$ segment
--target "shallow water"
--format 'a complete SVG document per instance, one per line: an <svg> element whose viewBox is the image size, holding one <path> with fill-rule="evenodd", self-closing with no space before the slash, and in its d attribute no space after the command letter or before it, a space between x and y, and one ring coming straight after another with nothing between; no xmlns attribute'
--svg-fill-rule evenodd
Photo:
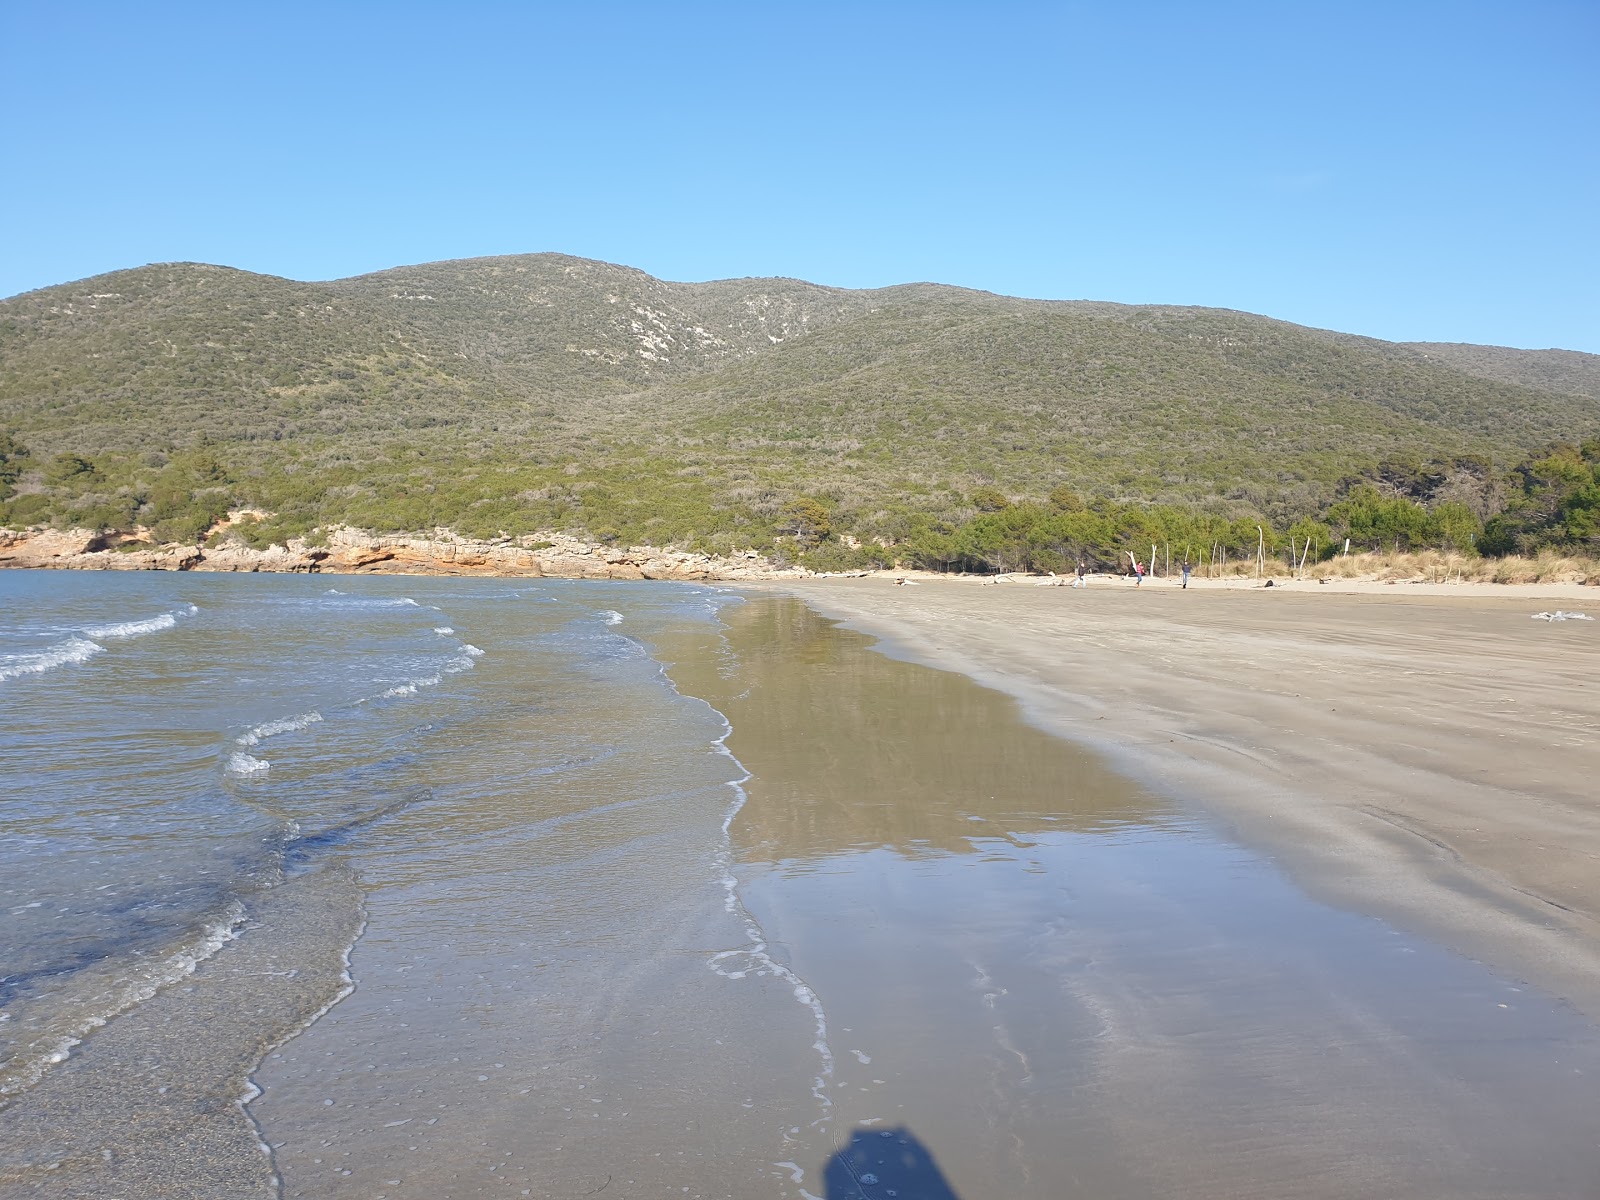
<svg viewBox="0 0 1600 1200"><path fill-rule="evenodd" d="M426 1197L507 1195L900 1196L1587 1196L1600 1171L1600 1047L1594 1029L1561 1005L1371 919L1324 908L1192 814L1109 773L1092 757L1023 724L1010 701L958 677L887 658L793 602L681 585L470 580L86 575L0 572L0 903L4 903L0 1194Z"/></svg>

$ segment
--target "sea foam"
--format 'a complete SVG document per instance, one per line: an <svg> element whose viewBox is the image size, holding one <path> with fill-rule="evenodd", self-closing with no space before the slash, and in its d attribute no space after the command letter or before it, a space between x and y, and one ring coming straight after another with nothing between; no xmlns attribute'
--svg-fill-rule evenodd
<svg viewBox="0 0 1600 1200"><path fill-rule="evenodd" d="M194 973L199 965L237 937L245 919L244 908L232 901L218 919L203 926L192 940L178 948L175 952L140 969L136 975L104 993L95 1008L78 1016L71 1027L49 1043L30 1047L31 1052L0 1063L0 1097L17 1094L39 1081L52 1066L64 1062L89 1033L154 996L157 991Z"/></svg>
<svg viewBox="0 0 1600 1200"><path fill-rule="evenodd" d="M61 666L83 662L104 651L104 647L83 637L75 636L40 651L0 655L0 682L30 674L41 674Z"/></svg>
<svg viewBox="0 0 1600 1200"><path fill-rule="evenodd" d="M835 1072L835 1057L829 1041L827 1015L819 996L805 980L771 955L764 930L740 900L733 862L731 826L749 798L743 785L752 777L725 743L734 730L725 715L707 703L706 707L722 720L723 733L711 743L717 753L729 759L744 775L727 783L733 796L721 826L722 842L716 854L723 888L725 911L743 925L748 945L711 955L707 964L713 972L732 981L752 976L773 976L789 986L793 998L810 1013L814 1031L812 1047L818 1059L818 1072L812 1083L811 1093L819 1108L819 1116L813 1127L826 1124L834 1105L829 1091Z"/></svg>
<svg viewBox="0 0 1600 1200"><path fill-rule="evenodd" d="M242 751L235 751L229 758L225 767L227 774L240 778L246 778L266 772L270 769L270 762L253 756Z"/></svg>
<svg viewBox="0 0 1600 1200"><path fill-rule="evenodd" d="M108 639L120 639L137 637L174 628L180 617L193 616L199 609L191 603L178 610L164 613L151 618L87 627L81 632L89 638Z"/></svg>
<svg viewBox="0 0 1600 1200"><path fill-rule="evenodd" d="M254 746L264 739L282 734L301 730L324 719L320 712L312 711L307 713L263 723L248 730L236 739L239 745Z"/></svg>

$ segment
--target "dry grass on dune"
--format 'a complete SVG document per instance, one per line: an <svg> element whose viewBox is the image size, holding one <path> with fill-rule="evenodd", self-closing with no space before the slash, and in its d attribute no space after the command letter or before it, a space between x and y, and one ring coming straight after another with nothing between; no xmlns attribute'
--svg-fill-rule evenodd
<svg viewBox="0 0 1600 1200"><path fill-rule="evenodd" d="M1600 560L1547 553L1532 557L1487 558L1430 550L1414 552L1364 553L1341 556L1307 567L1306 575L1312 578L1444 582L1459 581L1509 584L1576 583L1600 586Z"/></svg>
<svg viewBox="0 0 1600 1200"><path fill-rule="evenodd" d="M1535 584L1572 583L1600 586L1600 559L1546 553L1533 557L1515 556L1488 558L1434 550L1403 552L1366 552L1342 555L1317 563L1308 563L1302 577L1309 579L1392 582ZM1256 561L1250 556L1219 567L1211 564L1196 568L1196 578L1247 578L1256 576ZM1282 561L1268 559L1266 576L1299 576Z"/></svg>

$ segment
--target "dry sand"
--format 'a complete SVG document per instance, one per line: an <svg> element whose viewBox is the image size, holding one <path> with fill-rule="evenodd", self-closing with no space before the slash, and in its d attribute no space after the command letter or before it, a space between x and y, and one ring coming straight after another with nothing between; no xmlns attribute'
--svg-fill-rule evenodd
<svg viewBox="0 0 1600 1200"><path fill-rule="evenodd" d="M787 582L781 589L920 660L957 671L1018 698L1034 722L1107 753L1115 767L1224 821L1238 839L1283 863L1316 898L1421 932L1516 979L1529 981L1600 1019L1600 621L1545 622L1532 614L1560 608L1600 614L1600 595L1581 587L1320 585L1206 587L1097 578L1085 589L933 579L902 587L881 577Z"/></svg>

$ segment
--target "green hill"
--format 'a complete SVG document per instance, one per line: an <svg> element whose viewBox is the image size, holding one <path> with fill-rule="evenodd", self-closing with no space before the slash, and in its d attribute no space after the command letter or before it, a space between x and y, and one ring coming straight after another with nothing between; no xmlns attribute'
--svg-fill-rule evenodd
<svg viewBox="0 0 1600 1200"><path fill-rule="evenodd" d="M1432 361L1483 379L1511 383L1549 392L1600 400L1600 356L1561 349L1528 350L1454 343L1406 343L1405 347Z"/></svg>
<svg viewBox="0 0 1600 1200"><path fill-rule="evenodd" d="M548 254L425 264L327 283L304 283L200 264L163 263L0 300L0 425L31 453L13 461L9 519L122 523L188 512L178 500L257 505L283 514L282 530L339 520L394 530L445 524L482 533L565 526L640 542L769 540L797 496L819 497L840 532L892 537L911 515L959 522L980 487L1039 500L1063 484L1083 494L1263 512L1282 523L1326 509L1344 479L1389 457L1481 456L1505 466L1544 445L1600 435L1600 356L1484 347L1389 344L1226 310L1021 300L926 283L856 292L778 278L671 284L625 267Z"/></svg>

